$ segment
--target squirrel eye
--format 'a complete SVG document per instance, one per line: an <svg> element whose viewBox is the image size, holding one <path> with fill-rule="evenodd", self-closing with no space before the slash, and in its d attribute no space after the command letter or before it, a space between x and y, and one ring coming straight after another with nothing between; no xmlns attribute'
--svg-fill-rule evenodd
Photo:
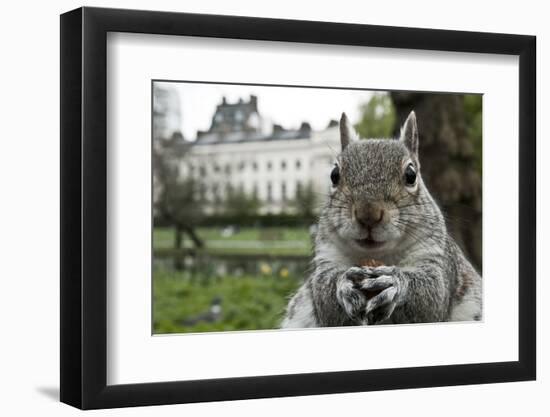
<svg viewBox="0 0 550 417"><path fill-rule="evenodd" d="M337 166L336 164L331 172L330 176L333 186L335 186L338 184L340 177L339 168L338 164Z"/></svg>
<svg viewBox="0 0 550 417"><path fill-rule="evenodd" d="M406 168L405 170L404 177L406 185L411 186L415 184L417 176L417 174L414 167L412 163L410 163Z"/></svg>

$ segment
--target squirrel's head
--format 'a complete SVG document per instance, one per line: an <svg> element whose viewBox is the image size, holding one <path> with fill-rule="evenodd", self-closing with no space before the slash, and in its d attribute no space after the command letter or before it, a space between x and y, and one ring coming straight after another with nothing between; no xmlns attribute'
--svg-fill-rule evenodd
<svg viewBox="0 0 550 417"><path fill-rule="evenodd" d="M422 206L425 189L421 179L418 152L419 137L415 113L411 112L401 130L399 139L373 139L359 140L344 112L340 122L340 130L342 150L330 175L331 189L329 201L326 208L331 229L337 234L340 240L357 250L375 253L390 250L406 239L416 229L410 227L419 224L423 221L422 216L426 211Z"/></svg>

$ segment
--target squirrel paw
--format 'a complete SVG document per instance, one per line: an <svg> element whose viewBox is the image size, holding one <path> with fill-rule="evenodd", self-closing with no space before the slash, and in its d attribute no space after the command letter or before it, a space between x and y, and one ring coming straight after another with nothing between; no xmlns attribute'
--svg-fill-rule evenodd
<svg viewBox="0 0 550 417"><path fill-rule="evenodd" d="M365 311L367 324L374 324L382 322L390 318L399 301L403 299L406 287L396 267L381 266L383 267L370 268L365 272L369 275L358 284L362 291L367 294L377 294L367 300Z"/></svg>
<svg viewBox="0 0 550 417"><path fill-rule="evenodd" d="M361 289L357 287L357 283L367 277L365 268L357 267L352 267L340 276L337 282L336 295L338 302L344 310L348 317L355 321L362 321L367 303L367 298L365 294Z"/></svg>

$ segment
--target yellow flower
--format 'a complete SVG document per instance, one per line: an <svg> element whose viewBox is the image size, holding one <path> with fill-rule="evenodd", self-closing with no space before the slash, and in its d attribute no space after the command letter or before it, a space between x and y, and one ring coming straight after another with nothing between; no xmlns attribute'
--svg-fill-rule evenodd
<svg viewBox="0 0 550 417"><path fill-rule="evenodd" d="M282 268L280 271L280 276L283 278L287 278L289 276L289 272L287 268Z"/></svg>
<svg viewBox="0 0 550 417"><path fill-rule="evenodd" d="M272 270L271 266L265 263L262 263L260 266L260 270L262 274L267 275L267 274L271 274Z"/></svg>

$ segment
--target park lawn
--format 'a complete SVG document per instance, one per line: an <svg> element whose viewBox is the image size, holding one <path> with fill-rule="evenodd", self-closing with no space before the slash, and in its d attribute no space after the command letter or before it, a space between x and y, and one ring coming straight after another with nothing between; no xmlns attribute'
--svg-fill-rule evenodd
<svg viewBox="0 0 550 417"><path fill-rule="evenodd" d="M284 311L290 297L297 289L301 282L298 278L269 275L256 277L246 276L237 277L227 276L205 279L193 278L184 278L182 273L158 269L154 274L154 299L153 304L154 334L244 330L277 329L283 317ZM212 301L220 296L222 311L219 321L213 323L201 322L187 326L184 321L208 311Z"/></svg>
<svg viewBox="0 0 550 417"><path fill-rule="evenodd" d="M222 236L221 228L209 227L203 227L196 230L197 234L205 241L204 251L209 254L216 255L261 255L284 256L307 256L311 254L311 241L309 232L306 227L297 228L283 227L270 227L262 228L244 227L230 236ZM156 253L166 255L172 253L174 241L174 231L170 228L155 228L153 234L153 247ZM184 241L184 247L191 248L192 243L186 235ZM251 246L249 242L258 242Z"/></svg>
<svg viewBox="0 0 550 417"><path fill-rule="evenodd" d="M310 257L312 254L312 249L306 246L297 248L289 247L277 247L267 246L247 247L229 246L231 247L219 248L206 247L196 252L206 255L227 257L236 256L243 256L269 258L271 257L275 258L279 257L303 259L305 257ZM169 258L181 256L181 251L174 250L173 248L167 248L163 249L154 249L154 255L160 258Z"/></svg>
<svg viewBox="0 0 550 417"><path fill-rule="evenodd" d="M263 228L245 227L240 228L239 231L230 236L226 237L221 234L222 228L214 227L200 227L195 230L199 236L206 241L210 240L243 241L258 240L258 241L281 240L287 241L290 240L305 241L309 241L310 237L309 230L305 227L298 227L294 228L288 227L267 227ZM174 230L171 228L154 228L154 248L168 248L173 247L174 237ZM188 245L191 243L186 236L185 241Z"/></svg>

